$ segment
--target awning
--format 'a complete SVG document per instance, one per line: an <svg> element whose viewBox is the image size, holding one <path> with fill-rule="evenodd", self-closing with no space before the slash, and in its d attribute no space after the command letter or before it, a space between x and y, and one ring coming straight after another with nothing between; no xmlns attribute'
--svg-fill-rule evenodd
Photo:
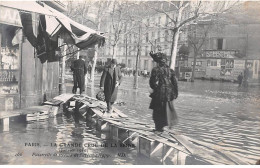
<svg viewBox="0 0 260 168"><path fill-rule="evenodd" d="M0 1L0 6L4 6L6 7L21 10L19 11L33 12L46 15L51 15L52 17L53 13L43 7L34 1Z"/></svg>
<svg viewBox="0 0 260 168"><path fill-rule="evenodd" d="M74 21L65 15L58 11L46 5L43 6L54 14L56 18L56 22L52 17L46 17L46 30L51 36L55 35L61 27L58 26L61 25L67 30L67 35L66 33L64 34L63 32L63 36L67 36L68 37L64 37L64 42L70 44L71 44L72 41L77 47L82 49L84 48L88 48L92 47L97 44L100 46L103 46L105 41L105 37L101 35L101 33L87 27ZM50 22L47 21L49 20Z"/></svg>

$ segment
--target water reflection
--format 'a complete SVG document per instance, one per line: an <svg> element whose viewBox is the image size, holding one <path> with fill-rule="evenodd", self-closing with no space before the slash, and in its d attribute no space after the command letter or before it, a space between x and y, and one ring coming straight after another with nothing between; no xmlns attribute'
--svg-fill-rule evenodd
<svg viewBox="0 0 260 168"><path fill-rule="evenodd" d="M23 120L15 119L19 121L17 124L10 124L10 130L2 133L1 132L0 141L1 141L0 148L0 163L3 164L114 164L158 164L144 157L143 160L137 159L137 149L133 148L121 148L119 142L112 141L108 133L102 133L95 130L91 124L83 122L76 124L73 117L68 118L65 116L49 117L46 114L45 119L42 115L39 120L39 116L36 112L34 115L22 116ZM22 157L14 157L18 152L22 152ZM124 153L127 157L119 157L117 153ZM27 117L28 121L25 120Z"/></svg>

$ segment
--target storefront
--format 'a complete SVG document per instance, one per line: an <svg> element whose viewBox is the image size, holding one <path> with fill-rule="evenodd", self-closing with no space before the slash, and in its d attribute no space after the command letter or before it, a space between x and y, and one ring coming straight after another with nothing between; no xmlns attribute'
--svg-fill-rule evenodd
<svg viewBox="0 0 260 168"><path fill-rule="evenodd" d="M49 99L59 94L60 75L61 75L59 62L61 62L61 58L56 59L56 56L62 56L60 51L68 47L60 47L65 44L58 44L57 39L63 37L63 41L67 44L73 44L80 48L87 48L95 45L104 43L104 37L100 35L95 31L77 23L55 10L42 4L37 3L33 1L19 2L7 2L0 2L0 37L1 43L0 54L0 111L11 110L41 104L45 99Z"/></svg>
<svg viewBox="0 0 260 168"><path fill-rule="evenodd" d="M0 74L0 110L9 110L15 108L19 108L20 104L19 105L20 89L20 73L19 75L20 63L21 48L20 44L22 35L21 28L22 27L20 18L18 10L8 8L6 7L0 6L1 15L0 16Z"/></svg>

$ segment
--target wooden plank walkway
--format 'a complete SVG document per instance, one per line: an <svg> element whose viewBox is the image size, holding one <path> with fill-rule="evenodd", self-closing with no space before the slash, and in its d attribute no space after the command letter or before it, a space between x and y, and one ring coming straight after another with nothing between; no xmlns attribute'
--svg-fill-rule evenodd
<svg viewBox="0 0 260 168"><path fill-rule="evenodd" d="M196 158L208 164L219 164L234 165L232 164L245 165L249 163L241 160L239 155L229 150L229 148L194 139L180 134L173 130L167 130L160 134L156 134L152 131L153 127L151 124L138 121L130 118L118 109L113 108L112 117L104 117L103 115L106 110L106 103L85 95L62 94L44 103L46 105L40 106L33 106L28 108L16 110L10 112L0 113L0 119L3 119L2 123L8 125L5 127L9 127L9 119L6 120L7 117L13 117L25 114L42 113L53 113L57 116L59 107L63 107L63 113L70 111L76 116L80 117L85 121L89 122L90 119L95 125L98 131L108 132L112 139L125 143L129 142L135 144L139 154L142 154L152 159L156 159L163 163L169 162L172 164L185 164L187 158Z"/></svg>
<svg viewBox="0 0 260 168"><path fill-rule="evenodd" d="M113 109L113 113L116 114L109 118L102 116L106 109L106 103L90 97L85 95L80 97L75 95L72 99L81 103L88 109L87 112L91 117L97 120L102 120L106 126L108 125L114 129L111 130L115 131L115 129L133 132L138 135L139 141L139 149L143 148L141 146L143 142L147 146L148 142L149 149L144 150L140 150L139 152L150 151L150 153L143 154L147 156L152 156L155 152L160 151L165 148L168 149L166 153L162 153L161 161L163 162L172 152L177 150L176 157L179 155L185 157L180 159L183 160L178 162L184 163L187 156L198 158L201 160L205 160L207 163L232 165L233 164L244 164L242 165L249 164L240 160L238 156L230 152L226 151L222 151L217 148L211 146L213 145L206 144L187 137L179 134L173 130L167 130L162 134L154 134L152 131L152 127L147 123L140 122L133 119L129 118L122 112L115 108ZM118 140L120 136L118 133L112 136ZM124 139L121 141L125 141Z"/></svg>

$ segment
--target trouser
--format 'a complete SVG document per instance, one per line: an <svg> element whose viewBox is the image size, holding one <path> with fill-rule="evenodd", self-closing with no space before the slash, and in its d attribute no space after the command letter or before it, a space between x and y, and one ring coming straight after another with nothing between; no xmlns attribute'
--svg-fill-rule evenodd
<svg viewBox="0 0 260 168"><path fill-rule="evenodd" d="M73 84L74 84L72 89L72 93L75 94L76 94L78 85L77 84L76 74L73 74Z"/></svg>
<svg viewBox="0 0 260 168"><path fill-rule="evenodd" d="M107 111L110 112L111 112L112 108L112 105L115 103L113 102L106 101L107 105Z"/></svg>
<svg viewBox="0 0 260 168"><path fill-rule="evenodd" d="M80 95L84 90L85 92L85 78L84 71L80 70L75 70L75 72L73 76L74 84L72 92L75 94L77 90L78 86L80 89Z"/></svg>

